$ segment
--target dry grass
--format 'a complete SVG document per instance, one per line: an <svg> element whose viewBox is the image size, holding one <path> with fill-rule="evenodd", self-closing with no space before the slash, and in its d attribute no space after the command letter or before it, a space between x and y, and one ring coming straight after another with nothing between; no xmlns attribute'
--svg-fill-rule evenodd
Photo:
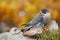
<svg viewBox="0 0 60 40"><path fill-rule="evenodd" d="M40 35L35 36L37 37L37 40L60 40L60 29L57 31L42 31L44 32Z"/></svg>

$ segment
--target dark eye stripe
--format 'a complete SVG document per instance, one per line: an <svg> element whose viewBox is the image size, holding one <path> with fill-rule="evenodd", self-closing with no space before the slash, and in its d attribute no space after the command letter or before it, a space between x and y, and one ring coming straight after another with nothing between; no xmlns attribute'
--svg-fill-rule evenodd
<svg viewBox="0 0 60 40"><path fill-rule="evenodd" d="M42 13L46 14L46 12L42 11Z"/></svg>

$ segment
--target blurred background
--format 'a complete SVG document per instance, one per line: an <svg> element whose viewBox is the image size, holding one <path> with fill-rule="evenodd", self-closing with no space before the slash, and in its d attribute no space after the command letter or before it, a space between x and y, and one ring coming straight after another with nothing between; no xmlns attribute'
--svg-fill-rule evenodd
<svg viewBox="0 0 60 40"><path fill-rule="evenodd" d="M25 24L26 23L32 19L39 13L41 9L46 8L50 11L51 15L51 19L53 19L57 21L60 27L60 0L0 0L0 32L3 32L11 30L9 29L13 27L23 28L25 27L20 25L23 24Z"/></svg>

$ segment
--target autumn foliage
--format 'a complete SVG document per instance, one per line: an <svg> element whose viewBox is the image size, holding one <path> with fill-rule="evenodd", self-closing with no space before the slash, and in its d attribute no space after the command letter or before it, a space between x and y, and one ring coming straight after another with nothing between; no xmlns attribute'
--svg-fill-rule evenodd
<svg viewBox="0 0 60 40"><path fill-rule="evenodd" d="M60 25L60 17L59 19L60 15L60 0L0 0L0 22L12 22L13 24L17 24L20 28L20 25L26 23L30 20L37 14L39 13L41 9L45 8L49 9L49 10L51 13L51 19L55 19ZM24 11L25 12L25 16L21 17L20 15L19 17L19 13L20 11Z"/></svg>

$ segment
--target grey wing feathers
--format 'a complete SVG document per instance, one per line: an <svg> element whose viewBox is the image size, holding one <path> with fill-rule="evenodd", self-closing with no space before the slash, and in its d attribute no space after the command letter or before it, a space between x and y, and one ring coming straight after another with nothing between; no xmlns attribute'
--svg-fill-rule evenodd
<svg viewBox="0 0 60 40"><path fill-rule="evenodd" d="M40 22L43 21L43 15L39 13L36 17L32 19L33 20L28 23L31 23L33 25L35 25Z"/></svg>

